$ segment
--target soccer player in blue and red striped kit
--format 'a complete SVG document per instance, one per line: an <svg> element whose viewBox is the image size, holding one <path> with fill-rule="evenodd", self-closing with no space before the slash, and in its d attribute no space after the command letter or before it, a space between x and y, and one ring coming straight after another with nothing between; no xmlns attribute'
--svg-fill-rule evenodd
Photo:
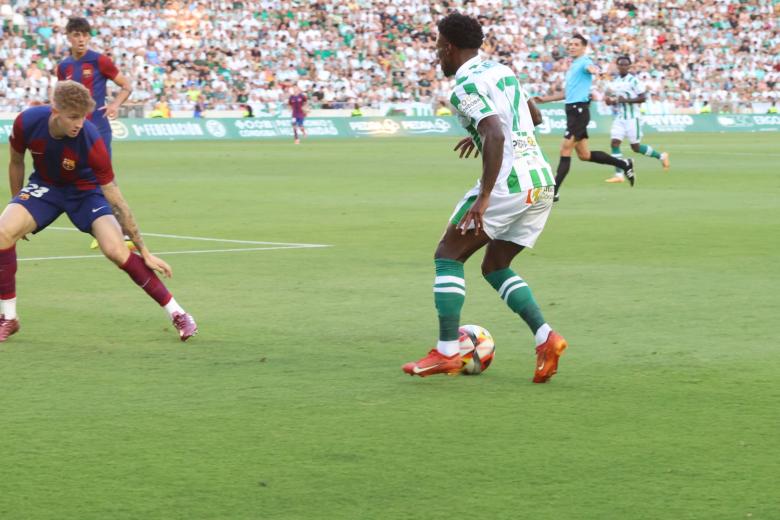
<svg viewBox="0 0 780 520"><path fill-rule="evenodd" d="M294 90L294 94L289 98L288 103L290 105L292 112L292 124L294 132L294 140L295 144L299 144L300 142L298 134L299 130L304 137L307 135L304 127L305 112L304 108L307 102L307 98L297 86Z"/></svg>
<svg viewBox="0 0 780 520"><path fill-rule="evenodd" d="M134 217L115 180L110 157L103 139L95 126L86 117L95 109L95 103L85 86L73 81L59 81L54 89L52 104L30 108L19 114L15 120L10 138L9 182L13 198L0 216L0 342L20 330L16 307L16 284L17 261L15 245L18 240L44 229L64 212L78 229L95 237L103 254L128 274L132 280L160 305L164 307L183 341L198 332L196 322L176 301L155 272L171 277L172 272L169 264L152 254L145 245ZM23 187L25 172L24 153L30 151L34 166L27 185ZM138 255L127 250L123 237L123 232L129 236L138 250Z"/></svg>
<svg viewBox="0 0 780 520"><path fill-rule="evenodd" d="M96 103L97 108L87 117L97 128L110 155L111 149L112 134L109 119L115 119L118 115L119 107L128 99L132 92L131 83L127 77L120 73L116 66L108 56L89 49L89 43L91 36L91 26L85 18L74 17L69 19L65 29L67 38L71 46L71 55L65 59L57 66L56 73L58 80L73 80L85 86ZM112 81L122 89L116 95L111 103L106 104L107 84L108 79Z"/></svg>

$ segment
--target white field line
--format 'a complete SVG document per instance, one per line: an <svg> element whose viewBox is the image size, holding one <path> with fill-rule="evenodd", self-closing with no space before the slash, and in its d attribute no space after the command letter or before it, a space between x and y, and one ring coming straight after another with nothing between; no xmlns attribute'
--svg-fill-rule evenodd
<svg viewBox="0 0 780 520"><path fill-rule="evenodd" d="M207 250L195 250L177 251L155 252L154 255L197 254L218 253L258 251L288 249L302 249L332 247L329 245L319 244L284 243L241 240L222 239L164 234L144 233L144 235L149 236L187 240L195 240L228 243L234 243L252 245L261 245L266 247L255 247ZM93 254L89 255L80 255L35 257L19 258L18 261L39 261L52 260L83 259L106 258L101 254ZM75 228L57 227L53 226L46 229L51 229L63 231L79 231Z"/></svg>
<svg viewBox="0 0 780 520"><path fill-rule="evenodd" d="M702 148L700 151L694 151L676 150L670 154L673 158L674 155L712 155L735 156L762 157L780 157L780 154L766 153L735 152L719 152L706 150Z"/></svg>
<svg viewBox="0 0 780 520"><path fill-rule="evenodd" d="M328 247L328 245L318 244L286 243L274 242L256 241L242 240L224 239L201 237L188 236L168 234L161 234L144 232L141 236L147 236L188 240L210 241L214 242L233 243L257 245L301 246L302 247ZM46 228L56 230L65 231L82 232L75 228L51 226Z"/></svg>
<svg viewBox="0 0 780 520"><path fill-rule="evenodd" d="M285 246L271 247L245 248L231 249L201 250L178 251L162 252L154 252L154 255L158 256L182 254L197 254L214 253L237 252L262 251L269 250L292 249L321 248L331 246L325 245L310 245L308 246L299 246L283 247ZM38 257L18 258L18 262L27 261L37 261L54 260L77 259L106 258L101 254L96 254L92 255L55 256L49 257Z"/></svg>

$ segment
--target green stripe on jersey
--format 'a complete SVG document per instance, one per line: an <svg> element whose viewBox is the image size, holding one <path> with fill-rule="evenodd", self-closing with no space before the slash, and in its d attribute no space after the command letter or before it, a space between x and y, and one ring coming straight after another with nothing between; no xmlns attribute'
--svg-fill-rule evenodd
<svg viewBox="0 0 780 520"><path fill-rule="evenodd" d="M507 179L507 186L510 193L518 193L521 191L518 176L515 168L513 167Z"/></svg>
<svg viewBox="0 0 780 520"><path fill-rule="evenodd" d="M466 129L469 133L477 146L480 153L482 153L482 142L479 134L476 128L472 122Z"/></svg>
<svg viewBox="0 0 780 520"><path fill-rule="evenodd" d="M541 179L540 181L539 175L539 171L536 169L530 169L529 172L533 185L534 188L538 188L542 186Z"/></svg>
<svg viewBox="0 0 780 520"><path fill-rule="evenodd" d="M543 167L542 169L542 173L545 178L547 187L548 186L553 186L555 183L551 173L550 169Z"/></svg>
<svg viewBox="0 0 780 520"><path fill-rule="evenodd" d="M465 201L461 207L453 217L450 222L451 224L456 225L460 222L463 217L469 210L472 206L477 197L476 195L470 197Z"/></svg>
<svg viewBox="0 0 780 520"><path fill-rule="evenodd" d="M461 102L459 97L453 92L450 99L451 104L452 104L457 110L460 105Z"/></svg>
<svg viewBox="0 0 780 520"><path fill-rule="evenodd" d="M480 113L488 113L492 112L492 110L486 99L479 92L475 84L473 83L467 83L463 85L464 91L468 94L473 94L478 96L484 105L484 106L480 111Z"/></svg>
<svg viewBox="0 0 780 520"><path fill-rule="evenodd" d="M507 101L513 106L513 131L519 131L520 118L519 111L520 101L521 97L519 84L517 80L514 76L508 76L498 80L497 86L501 91L506 93L505 91L507 87L514 87L515 89L514 100L509 100L507 95Z"/></svg>

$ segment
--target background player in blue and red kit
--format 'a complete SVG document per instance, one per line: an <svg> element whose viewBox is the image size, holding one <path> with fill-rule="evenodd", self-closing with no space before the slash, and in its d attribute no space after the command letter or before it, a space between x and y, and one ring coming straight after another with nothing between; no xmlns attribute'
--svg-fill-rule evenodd
<svg viewBox="0 0 780 520"><path fill-rule="evenodd" d="M52 98L52 105L29 108L16 117L10 138L9 182L13 198L0 216L0 342L20 330L16 309L16 293L15 278L17 267L15 245L18 240L45 228L64 212L80 231L94 235L103 254L128 274L132 280L167 311L183 342L198 331L194 319L181 308L154 271L170 277L172 272L168 264L150 253L144 243L134 217L115 181L111 161L102 138L93 124L85 119L96 106L85 87L73 81L61 81L56 85ZM23 188L25 170L24 155L29 148L35 166L27 185ZM130 236L140 254L129 252L123 240L123 232Z"/></svg>
<svg viewBox="0 0 780 520"><path fill-rule="evenodd" d="M118 115L119 107L128 99L132 92L131 83L128 78L121 74L111 59L105 55L89 49L89 43L91 36L91 28L89 22L84 18L70 18L66 25L66 35L71 46L71 55L61 62L56 69L58 80L72 80L80 83L88 89L98 108L87 117L97 128L105 143L107 149L110 155L112 135L109 119L115 119ZM107 84L108 79L112 81L122 89L116 95L111 103L106 104Z"/></svg>
<svg viewBox="0 0 780 520"><path fill-rule="evenodd" d="M300 89L296 87L294 90L294 94L289 98L288 103L292 110L292 122L294 133L294 140L295 144L299 144L300 142L298 134L299 129L304 138L306 136L306 132L304 126L305 113L304 108L307 102L307 97L302 93Z"/></svg>

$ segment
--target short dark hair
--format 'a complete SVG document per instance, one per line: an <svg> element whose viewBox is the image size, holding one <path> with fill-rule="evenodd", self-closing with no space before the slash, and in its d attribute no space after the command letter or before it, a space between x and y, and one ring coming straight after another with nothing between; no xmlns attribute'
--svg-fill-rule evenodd
<svg viewBox="0 0 780 520"><path fill-rule="evenodd" d="M631 58L627 55L620 55L622 56L618 56L616 60L616 63L618 63L622 61L627 61L629 65L633 62L632 61Z"/></svg>
<svg viewBox="0 0 780 520"><path fill-rule="evenodd" d="M581 41L584 46L586 46L588 45L588 41L583 35L579 33L575 33L572 37L573 39L577 39Z"/></svg>
<svg viewBox="0 0 780 520"><path fill-rule="evenodd" d="M480 48L484 40L484 35L482 27L477 19L467 16L456 11L451 13L437 23L438 30L440 34L444 36L446 40L458 48L465 49L476 49Z"/></svg>
<svg viewBox="0 0 780 520"><path fill-rule="evenodd" d="M82 17L73 17L69 18L65 28L66 33L77 32L91 33L91 27L87 19Z"/></svg>

